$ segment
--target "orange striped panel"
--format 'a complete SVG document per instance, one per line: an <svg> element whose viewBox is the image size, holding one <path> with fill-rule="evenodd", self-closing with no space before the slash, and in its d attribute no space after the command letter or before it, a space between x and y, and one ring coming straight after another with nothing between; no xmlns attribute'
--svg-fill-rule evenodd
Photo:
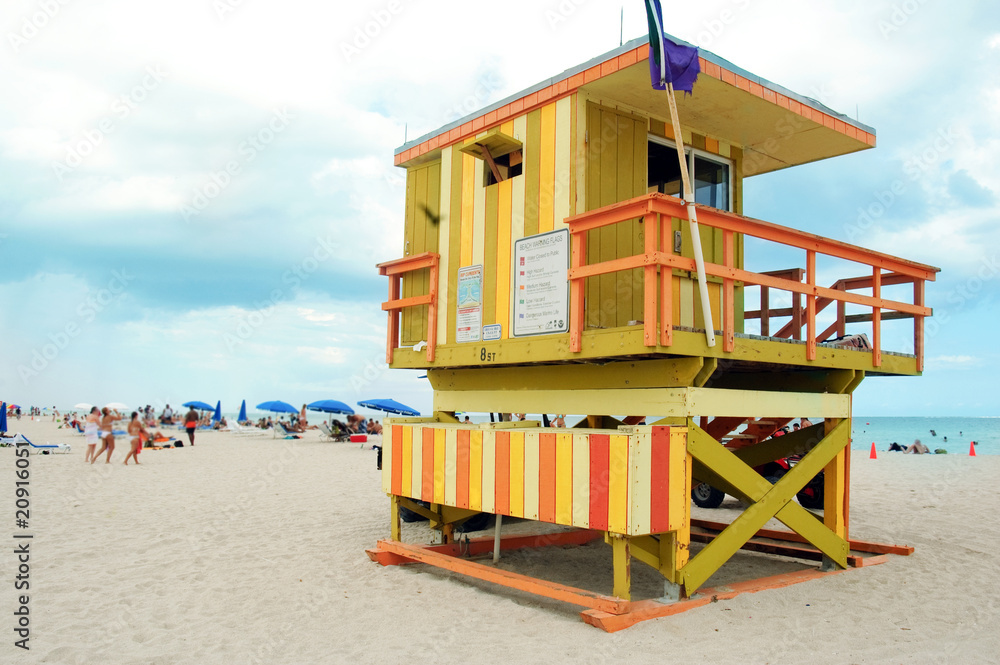
<svg viewBox="0 0 1000 665"><path fill-rule="evenodd" d="M471 447L470 442L470 436L471 432L468 430L457 430L457 439L456 478L456 505L460 508L469 508L470 504L470 451Z"/></svg>
<svg viewBox="0 0 1000 665"><path fill-rule="evenodd" d="M671 427L652 427L651 442L651 471L650 494L650 533L663 533L671 530L670 508L671 440Z"/></svg>
<svg viewBox="0 0 1000 665"><path fill-rule="evenodd" d="M590 438L590 501L589 524L591 529L604 531L608 530L609 472L610 436L603 434L593 434Z"/></svg>
<svg viewBox="0 0 1000 665"><path fill-rule="evenodd" d="M403 447L401 427L393 424L391 435L391 494L399 496L402 492Z"/></svg>
<svg viewBox="0 0 1000 665"><path fill-rule="evenodd" d="M421 468L422 472L421 493L421 499L429 502L433 501L434 487L434 429L425 426L422 430L422 461Z"/></svg>
<svg viewBox="0 0 1000 665"><path fill-rule="evenodd" d="M538 482L539 502L539 520L546 522L555 522L556 486L556 433L540 433L539 438L539 478Z"/></svg>

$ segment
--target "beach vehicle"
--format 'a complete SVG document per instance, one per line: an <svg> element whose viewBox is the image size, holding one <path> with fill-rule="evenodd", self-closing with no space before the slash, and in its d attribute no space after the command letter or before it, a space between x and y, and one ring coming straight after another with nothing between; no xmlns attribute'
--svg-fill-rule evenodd
<svg viewBox="0 0 1000 665"><path fill-rule="evenodd" d="M642 37L420 137L396 149L395 164L407 171L402 256L377 265L388 281L386 361L391 368L424 371L434 392L431 416L386 418L381 485L391 502L389 536L368 553L384 566L417 561L588 607L583 619L609 630L678 610L663 601L645 601L640 613L631 602L631 560L652 566L664 578L665 598L685 602L775 515L792 530L785 545L768 544L768 552L821 560L823 572L855 565L860 541L849 539L848 465L852 393L864 378L920 375L924 363L925 282L934 280L937 268L743 214L743 193L753 176L874 148L874 129L703 50L696 55L701 72L693 94L680 97L650 87L649 41ZM610 596L507 574L457 557L456 527L482 513L516 517L563 527L540 538L501 537L472 549L578 544L602 537L613 560ZM704 484L747 501L747 511L729 526L689 519L692 487ZM402 542L402 509L428 516L439 542L427 545ZM511 413L586 414L575 429L546 428L540 416L512 422ZM822 520L793 500L822 472ZM912 327L912 346L894 351L882 348L885 326ZM778 438L770 435L803 413L818 417L819 423ZM761 467L801 454L771 485ZM501 413L494 423L459 423L458 413ZM699 551L691 543L712 541Z"/></svg>
<svg viewBox="0 0 1000 665"><path fill-rule="evenodd" d="M821 472L811 478L807 484L795 495L802 507L810 509L822 509L824 502L824 488L825 482L824 473ZM693 503L700 507L710 509L720 507L725 497L725 493L713 487L708 483L699 483L693 487L691 496ZM754 469L767 481L774 484L782 477L802 458L798 454L790 457L777 460Z"/></svg>

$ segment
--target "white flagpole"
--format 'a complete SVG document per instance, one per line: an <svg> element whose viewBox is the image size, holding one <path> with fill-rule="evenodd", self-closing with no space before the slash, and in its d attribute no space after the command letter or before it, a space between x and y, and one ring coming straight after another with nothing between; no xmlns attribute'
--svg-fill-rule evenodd
<svg viewBox="0 0 1000 665"><path fill-rule="evenodd" d="M694 195L688 171L684 150L683 137L678 114L673 84L667 81L666 85L675 142L679 160L685 201L687 209L690 232L699 285L699 291L705 328L706 343L708 347L715 347L714 324L712 318L711 306L708 294L707 283L699 228L696 209L694 203ZM665 72L666 63L661 60L662 65L661 72Z"/></svg>

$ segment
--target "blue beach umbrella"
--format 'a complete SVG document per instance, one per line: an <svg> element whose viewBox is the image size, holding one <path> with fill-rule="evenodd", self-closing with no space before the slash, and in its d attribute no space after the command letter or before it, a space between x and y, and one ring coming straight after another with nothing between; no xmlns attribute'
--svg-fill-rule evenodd
<svg viewBox="0 0 1000 665"><path fill-rule="evenodd" d="M371 399L357 402L359 406L385 412L408 416L420 416L420 413L414 409L391 399Z"/></svg>
<svg viewBox="0 0 1000 665"><path fill-rule="evenodd" d="M278 413L297 413L300 411L293 406L283 401L277 400L262 402L256 406L257 409L267 411Z"/></svg>
<svg viewBox="0 0 1000 665"><path fill-rule="evenodd" d="M216 405L212 419L213 422L220 422L222 417L221 412L221 400L219 400Z"/></svg>
<svg viewBox="0 0 1000 665"><path fill-rule="evenodd" d="M354 414L354 410L346 404L337 400L319 400L309 404L305 407L310 410L328 413L349 414Z"/></svg>
<svg viewBox="0 0 1000 665"><path fill-rule="evenodd" d="M182 406L199 410L208 411L212 411L215 409L211 405L201 401L190 401L182 404Z"/></svg>
<svg viewBox="0 0 1000 665"><path fill-rule="evenodd" d="M6 403L0 403L0 432L7 432L7 414Z"/></svg>
<svg viewBox="0 0 1000 665"><path fill-rule="evenodd" d="M246 404L245 398L241 404L241 406L238 417L238 422L243 422L247 421Z"/></svg>

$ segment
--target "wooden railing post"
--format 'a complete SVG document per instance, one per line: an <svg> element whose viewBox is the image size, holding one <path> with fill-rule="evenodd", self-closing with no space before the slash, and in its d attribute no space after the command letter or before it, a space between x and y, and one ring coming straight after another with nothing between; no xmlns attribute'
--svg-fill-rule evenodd
<svg viewBox="0 0 1000 665"><path fill-rule="evenodd" d="M806 283L811 292L806 296L806 326L807 360L814 360L816 357L816 302L817 298L814 291L816 284L816 252L813 250L807 250L806 257Z"/></svg>
<svg viewBox="0 0 1000 665"><path fill-rule="evenodd" d="M387 311L388 320L387 333L386 363L392 365L394 349L399 345L399 336L400 314L399 310L391 309ZM389 278L389 301L399 300L400 295L400 277L392 274Z"/></svg>
<svg viewBox="0 0 1000 665"><path fill-rule="evenodd" d="M735 347L735 284L733 278L723 277L723 295L721 307L723 322L723 352L732 352ZM734 232L730 230L723 230L723 259L725 268L735 268Z"/></svg>
<svg viewBox="0 0 1000 665"><path fill-rule="evenodd" d="M767 337L770 336L769 329L770 310L769 303L769 287L765 286L760 286L760 332L761 336Z"/></svg>
<svg viewBox="0 0 1000 665"><path fill-rule="evenodd" d="M670 266L660 265L660 344L664 346L671 346L673 341L673 270ZM673 247L672 218L668 215L657 213L659 232L659 242L661 254L673 254Z"/></svg>
<svg viewBox="0 0 1000 665"><path fill-rule="evenodd" d="M582 351L582 338L585 316L585 290L586 278L574 276L571 280L570 289L570 351L576 353ZM579 268L584 266L586 262L587 244L587 231L576 231L571 234L571 268Z"/></svg>
<svg viewBox="0 0 1000 665"><path fill-rule="evenodd" d="M875 303L873 306L872 320L873 330L872 348L873 360L873 367L881 367L881 303ZM873 268L873 278L872 282L873 294L873 298L878 301L881 300L881 268L877 266Z"/></svg>
<svg viewBox="0 0 1000 665"><path fill-rule="evenodd" d="M917 371L922 372L924 363L924 317L919 315L914 315L914 354L916 357ZM914 289L914 304L918 306L924 306L924 281L916 278L913 283Z"/></svg>
<svg viewBox="0 0 1000 665"><path fill-rule="evenodd" d="M656 346L658 341L657 336L657 285L656 274L658 265L656 261L658 221L658 214L648 211L643 217L644 248L643 289L644 301L643 312L644 344L647 348Z"/></svg>
<svg viewBox="0 0 1000 665"><path fill-rule="evenodd" d="M429 288L430 302L428 305L428 316L427 345L426 357L428 362L433 362L435 358L435 354L438 324L437 319L437 303L438 289L439 267L439 260L435 259L430 268L430 283Z"/></svg>

